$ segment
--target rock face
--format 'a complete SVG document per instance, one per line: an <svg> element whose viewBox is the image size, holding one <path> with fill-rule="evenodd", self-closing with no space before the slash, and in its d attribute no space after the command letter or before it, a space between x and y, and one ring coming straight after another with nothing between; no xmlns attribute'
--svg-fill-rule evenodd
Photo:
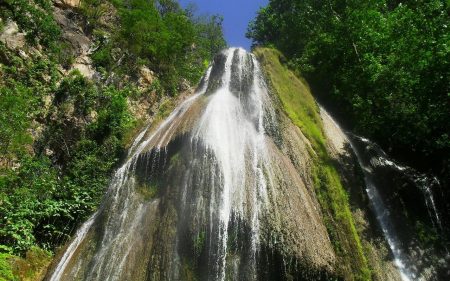
<svg viewBox="0 0 450 281"><path fill-rule="evenodd" d="M91 79L96 76L96 72L91 60L90 56L93 44L93 41L85 33L81 27L82 25L78 14L74 13L70 8L72 4L76 4L77 1L67 1L68 5L62 5L63 8L57 7L54 8L54 18L62 30L62 38L66 43L66 48L65 52L67 56L73 57L73 64L71 65L69 70L78 70L84 77Z"/></svg>
<svg viewBox="0 0 450 281"><path fill-rule="evenodd" d="M139 134L130 148L125 164L116 172L101 208L78 232L75 238L49 273L46 280L327 280L333 277L335 255L324 224L317 201L310 185L308 142L298 129L277 109L277 105L268 91L255 57L240 49L229 49L218 55L195 94L186 100L163 122L156 128L150 124Z"/></svg>

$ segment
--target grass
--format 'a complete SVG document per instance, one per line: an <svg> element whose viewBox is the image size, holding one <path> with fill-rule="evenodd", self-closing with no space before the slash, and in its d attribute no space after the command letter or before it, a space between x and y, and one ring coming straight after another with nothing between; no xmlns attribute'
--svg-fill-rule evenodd
<svg viewBox="0 0 450 281"><path fill-rule="evenodd" d="M319 109L306 83L281 63L283 56L278 50L266 48L256 48L254 52L261 64L273 92L277 95L285 113L302 132L310 142L314 151L309 153L314 160L313 177L318 199L321 206L326 226L339 261L337 263L339 273L346 280L370 280L371 276L367 261L351 212L347 193L342 185L340 177L327 151L327 143L324 133Z"/></svg>
<svg viewBox="0 0 450 281"><path fill-rule="evenodd" d="M13 258L13 256L9 254L4 253L0 253L0 281L8 281L17 280L14 276L12 267L11 262L11 261Z"/></svg>
<svg viewBox="0 0 450 281"><path fill-rule="evenodd" d="M10 254L4 253L0 253L0 281L35 281L42 280L46 272L47 267L49 266L52 259L51 253L36 247L34 247L27 251L25 258L18 257Z"/></svg>

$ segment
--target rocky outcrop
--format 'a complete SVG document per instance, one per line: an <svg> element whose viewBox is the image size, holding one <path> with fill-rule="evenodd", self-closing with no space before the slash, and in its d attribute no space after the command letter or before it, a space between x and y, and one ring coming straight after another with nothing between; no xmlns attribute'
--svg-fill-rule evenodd
<svg viewBox="0 0 450 281"><path fill-rule="evenodd" d="M346 134L324 108L320 108L320 114L323 124L324 132L327 138L328 150L330 154L339 164L342 179L350 195L350 200L352 204L352 214L355 219L355 223L362 241L367 259L372 272L372 277L374 281L400 281L402 280L389 249L389 245L385 241L382 232L378 227L376 219L373 216L370 207L370 202L365 192L365 184L359 169L360 169L358 162L352 151L350 143Z"/></svg>
<svg viewBox="0 0 450 281"><path fill-rule="evenodd" d="M140 76L138 80L139 88L139 90L144 91L150 87L151 87L156 77L154 72L147 67L146 66L142 66L139 71L139 76Z"/></svg>
<svg viewBox="0 0 450 281"><path fill-rule="evenodd" d="M346 134L325 110L321 107L321 115L328 141L330 153L340 165L342 175L350 195L353 208L352 212L359 230L373 275L373 280L406 280L405 278L425 280L446 280L450 275L447 252L440 247L423 241L425 237L419 238L417 226L420 225L427 230L429 236L438 239L439 235L444 235L444 229L438 209L440 202L439 183L437 179L425 174L421 174L409 167L400 165L388 157L378 145L364 138Z"/></svg>
<svg viewBox="0 0 450 281"><path fill-rule="evenodd" d="M78 8L81 4L81 0L53 0L53 2L56 6L64 8Z"/></svg>
<svg viewBox="0 0 450 281"><path fill-rule="evenodd" d="M68 72L77 69L85 78L92 79L98 76L90 57L94 43L92 39L85 33L82 27L83 23L79 15L72 10L67 8L72 6L68 5L64 8L56 7L54 9L54 18L62 30L62 39L65 43L65 55L72 57L73 63L69 68Z"/></svg>
<svg viewBox="0 0 450 281"><path fill-rule="evenodd" d="M89 79L92 79L99 75L98 74L93 66L91 58L86 54L84 54L76 58L74 63L72 66L72 70L76 69L77 70L85 77Z"/></svg>
<svg viewBox="0 0 450 281"><path fill-rule="evenodd" d="M19 29L18 25L14 21L8 20L5 25L0 35L0 42L4 43L6 47L10 49L11 50L22 50L25 46L26 42L25 33L20 32Z"/></svg>

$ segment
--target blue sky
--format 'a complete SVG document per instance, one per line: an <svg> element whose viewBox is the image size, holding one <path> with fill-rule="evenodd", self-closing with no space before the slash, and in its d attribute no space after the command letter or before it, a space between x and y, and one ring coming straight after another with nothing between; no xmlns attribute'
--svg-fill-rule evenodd
<svg viewBox="0 0 450 281"><path fill-rule="evenodd" d="M188 3L194 3L197 7L197 14L220 14L224 17L224 21L223 25L225 36L229 46L234 47L242 47L250 51L251 42L245 36L248 24L255 16L260 7L265 6L268 2L268 0L180 0L181 6L186 7Z"/></svg>

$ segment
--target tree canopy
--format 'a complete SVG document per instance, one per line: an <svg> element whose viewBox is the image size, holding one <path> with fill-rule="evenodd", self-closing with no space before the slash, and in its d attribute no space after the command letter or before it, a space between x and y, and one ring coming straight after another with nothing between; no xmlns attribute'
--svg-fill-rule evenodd
<svg viewBox="0 0 450 281"><path fill-rule="evenodd" d="M247 36L253 39L255 45L273 45L287 56L289 66L306 77L322 102L327 105L358 133L372 138L403 161L423 170L431 169L445 180L449 178L450 138L450 16L450 2L442 0L413 1L377 0L367 1L271 0L268 5L260 10L255 20L250 24Z"/></svg>

